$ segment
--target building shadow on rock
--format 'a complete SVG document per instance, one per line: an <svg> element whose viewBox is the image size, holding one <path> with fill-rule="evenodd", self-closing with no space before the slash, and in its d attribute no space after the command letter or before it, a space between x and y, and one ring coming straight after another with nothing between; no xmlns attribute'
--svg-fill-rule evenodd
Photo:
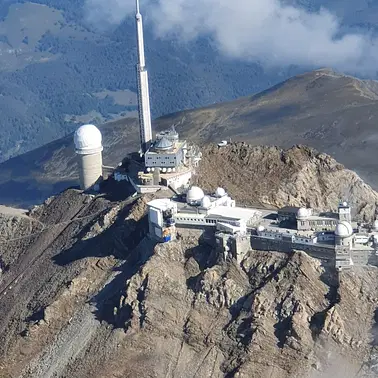
<svg viewBox="0 0 378 378"><path fill-rule="evenodd" d="M104 198L110 201L115 202L122 201L129 197L135 193L135 189L130 182L125 180L121 181L116 181L113 176L110 176L100 184L100 190L103 194Z"/></svg>

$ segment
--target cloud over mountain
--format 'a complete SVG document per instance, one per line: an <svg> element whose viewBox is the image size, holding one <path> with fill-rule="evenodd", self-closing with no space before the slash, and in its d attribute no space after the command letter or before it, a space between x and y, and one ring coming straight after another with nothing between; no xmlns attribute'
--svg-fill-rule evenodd
<svg viewBox="0 0 378 378"><path fill-rule="evenodd" d="M194 39L201 35L210 35L222 53L230 57L260 61L266 65L288 65L293 64L311 67L329 66L338 69L358 73L374 73L378 64L377 40L373 39L369 34L355 33L341 35L340 22L335 15L325 9L313 14L302 8L284 4L278 0L240 0L236 1L222 0L144 0L141 5L148 17L147 21L152 23L157 37L166 38ZM117 23L132 13L135 5L133 0L126 2L119 0L86 0L87 17L93 21Z"/></svg>

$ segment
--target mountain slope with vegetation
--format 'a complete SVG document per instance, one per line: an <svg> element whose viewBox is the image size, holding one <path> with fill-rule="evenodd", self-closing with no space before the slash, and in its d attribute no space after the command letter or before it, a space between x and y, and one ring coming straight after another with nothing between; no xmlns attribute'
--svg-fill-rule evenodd
<svg viewBox="0 0 378 378"><path fill-rule="evenodd" d="M85 0L45 0L27 1L9 0L0 3L0 162L68 134L80 123L87 122L99 123L128 116L135 116L136 106L135 65L136 61L134 20L131 15L120 24L105 28L106 21L88 25L84 8ZM211 39L204 37L184 43L175 39L159 39L154 36L147 6L145 10L146 54L149 72L152 110L154 117L186 109L199 107L233 99L262 91L294 75L316 67L279 67L267 68L258 63L227 58L221 55L217 47ZM377 1L353 2L321 0L284 1L297 4L312 12L317 12L323 5L340 17L342 27L341 32L375 33L378 16Z"/></svg>
<svg viewBox="0 0 378 378"><path fill-rule="evenodd" d="M84 1L71 1L41 0L34 2L17 2L12 0L6 2L0 12L4 19L0 23L0 86L0 141L0 162L70 133L78 123L91 122L99 123L136 114L136 80L135 73L136 55L134 18L130 16L120 25L101 30L101 25L87 25L83 12ZM146 18L146 56L149 72L152 113L154 117L180 110L227 100L261 90L291 75L290 69L282 74L273 70L264 71L257 63L232 62L220 56L207 38L185 44L155 38ZM125 92L125 97L119 102L119 92Z"/></svg>
<svg viewBox="0 0 378 378"><path fill-rule="evenodd" d="M376 123L378 119L378 95L377 82L360 80L352 77L341 75L329 70L318 70L298 76L257 95L241 98L234 101L168 115L153 121L154 132L175 125L183 138L187 138L204 146L208 143L230 138L234 141L244 141L252 146L265 145L275 145L281 148L289 148L295 145L307 145L330 155L347 168L357 172L361 178L374 188L378 188L378 164L375 158L378 138ZM50 195L58 192L66 187L77 183L77 172L72 134L64 138L0 164L0 203L12 205L25 206L42 201ZM104 142L104 161L106 165L116 166L128 152L137 151L139 139L137 120L130 117L101 125ZM253 167L258 161L250 161Z"/></svg>

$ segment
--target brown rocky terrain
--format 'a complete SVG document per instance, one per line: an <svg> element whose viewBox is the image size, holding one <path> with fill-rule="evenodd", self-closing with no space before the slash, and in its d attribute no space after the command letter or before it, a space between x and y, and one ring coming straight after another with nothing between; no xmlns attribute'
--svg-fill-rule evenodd
<svg viewBox="0 0 378 378"><path fill-rule="evenodd" d="M110 189L119 185L109 181L105 195L93 196L70 189L21 215L27 226L8 225L8 232L0 242L1 255L6 259L8 267L0 276L0 378L91 377L257 377L261 378L374 377L378 358L377 339L378 273L375 267L338 272L321 266L320 262L299 251L291 254L251 251L240 265L233 261L222 261L210 235L203 237L199 231L179 230L178 241L157 245L146 236L147 226L145 215L146 203L152 196L130 198L123 187L123 197L115 200ZM203 150L203 162L197 179L210 190L223 182L230 192L240 190L240 199L250 203L278 204L286 194L299 202L303 200L292 180L303 173L312 184L307 191L310 204L327 205L342 191L348 189L358 204L376 194L366 185L355 192L356 176L329 157L303 147L284 151L274 148L256 148L241 144L234 144L224 148L209 146ZM268 173L281 179L275 181L283 194L273 197L274 188L263 197L253 187ZM256 161L253 178L242 177L243 166ZM227 171L231 168L231 177L218 176L212 157ZM344 186L328 187L326 178L334 174ZM321 200L319 192L331 198Z"/></svg>
<svg viewBox="0 0 378 378"><path fill-rule="evenodd" d="M349 169L355 171L374 188L378 188L378 166L376 154L378 107L378 84L374 81L364 81L323 69L297 76L257 95L241 98L231 102L212 105L205 108L189 110L161 117L153 122L153 130L161 130L174 124L182 136L203 145L230 138L234 141L245 141L252 145L276 145L282 148L289 148L297 144L308 145L335 158ZM61 139L0 164L0 203L4 204L22 206L43 202L47 197L75 184L77 177L72 135ZM101 125L104 140L104 164L114 166L122 160L126 153L137 150L139 134L136 119L124 119Z"/></svg>
<svg viewBox="0 0 378 378"><path fill-rule="evenodd" d="M0 207L0 253L2 268L0 275L0 378L201 377L311 378L330 377L335 378L374 377L378 375L377 325L378 317L378 270L373 267L336 272L300 251L291 254L251 251L239 266L233 261L222 261L211 237L204 237L197 231L180 230L178 240L167 244L156 244L147 237L146 203L152 196L130 198L130 188L120 187L109 179L105 186L106 192L94 197L71 188L26 212ZM277 147L258 147L253 144L263 141L259 131L249 133L255 139L250 143L234 142L223 148L203 144L203 158L196 177L196 182L208 191L222 185L242 205L278 207L284 205L307 205L319 210L334 210L341 198L351 202L356 216L369 221L374 217L378 194L355 173L347 169L330 156L302 145L285 150ZM331 106L339 105L337 115L344 117L343 112L374 106L375 85L321 71L296 78L261 95L239 100L233 114L230 105L216 106L204 110L165 117L157 122L160 129L174 122L184 135L200 143L221 139L233 132L245 139L257 107L280 107L280 97L285 92L289 101L298 101L297 91L308 106L315 98L322 99L328 92L334 98L329 106L318 110L325 111L329 120L335 116ZM71 135L63 140L21 156L1 165L0 190L19 204L43 199L48 193L76 183L76 169ZM137 144L134 120L133 127L126 129L123 122L104 125L105 165L115 165ZM341 146L340 152L356 138L356 149L350 149L344 161L351 161L363 133L347 135L354 124L340 122L346 145ZM281 122L304 124L317 112L301 103L309 118L275 115ZM307 141L332 141L330 135L325 132ZM358 94L348 108L349 94L358 89ZM308 96L299 90L306 83ZM277 140L276 126L269 129ZM297 141L291 133L290 146Z"/></svg>
<svg viewBox="0 0 378 378"><path fill-rule="evenodd" d="M336 210L340 200L347 200L351 205L356 219L371 221L375 219L376 207L378 203L378 194L354 172L346 168L328 155L305 146L295 146L287 150L276 147L268 147L254 146L242 142L230 144L221 148L216 145L208 145L202 149L203 156L196 178L196 184L213 193L218 186L225 187L232 197L244 205L265 206L279 208L287 205L298 206L308 206L321 211Z"/></svg>
<svg viewBox="0 0 378 378"><path fill-rule="evenodd" d="M375 362L375 325L374 316L378 302L377 289L377 270L373 268L341 272L339 285L336 272L325 271L317 261L300 252L287 254L252 251L239 267L234 261L220 262L216 250L200 241L200 233L181 231L178 241L156 246L144 237L145 228L143 218L145 200L137 199L131 207L121 202L112 204L102 198L94 199L74 191L69 191L34 211L34 216L41 220L48 210L55 210L55 217L48 220L57 224L53 240L44 232L29 246L28 251L12 264L1 285L0 319L1 355L0 377L136 377L318 377L331 372L334 377L374 377L371 367ZM20 271L19 267L38 244L45 251ZM81 215L75 221L62 205L67 203Z"/></svg>

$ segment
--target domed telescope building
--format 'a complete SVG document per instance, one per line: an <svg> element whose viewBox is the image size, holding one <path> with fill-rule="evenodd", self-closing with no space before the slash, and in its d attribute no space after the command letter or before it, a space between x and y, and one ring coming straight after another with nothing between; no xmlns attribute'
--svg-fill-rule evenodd
<svg viewBox="0 0 378 378"><path fill-rule="evenodd" d="M95 125L87 124L78 128L75 133L74 136L75 151L77 155L79 171L80 187L83 190L87 190L91 188L102 179L102 152L103 148L102 143L102 136L100 131Z"/></svg>

